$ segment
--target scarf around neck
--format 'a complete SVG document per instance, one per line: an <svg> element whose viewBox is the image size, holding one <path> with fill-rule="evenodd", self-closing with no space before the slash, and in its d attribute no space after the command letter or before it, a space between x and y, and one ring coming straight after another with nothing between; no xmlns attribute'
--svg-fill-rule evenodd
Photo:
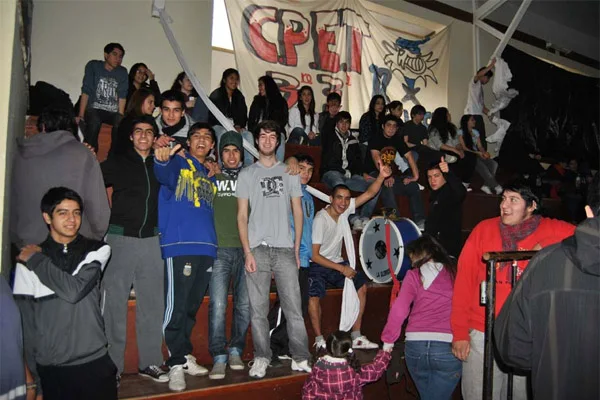
<svg viewBox="0 0 600 400"><path fill-rule="evenodd" d="M533 215L533 216L519 224L512 226L506 225L501 222L499 223L502 242L502 251L516 251L518 243L533 233L538 227L541 221L541 215Z"/></svg>
<svg viewBox="0 0 600 400"><path fill-rule="evenodd" d="M162 117L161 118L162 131L165 135L172 136L179 131L185 126L186 122L186 116L184 115L178 123L172 126L168 126Z"/></svg>
<svg viewBox="0 0 600 400"><path fill-rule="evenodd" d="M241 171L242 167L240 166L241 167L231 169L223 167L222 172L224 174L235 180L237 180L239 172Z"/></svg>

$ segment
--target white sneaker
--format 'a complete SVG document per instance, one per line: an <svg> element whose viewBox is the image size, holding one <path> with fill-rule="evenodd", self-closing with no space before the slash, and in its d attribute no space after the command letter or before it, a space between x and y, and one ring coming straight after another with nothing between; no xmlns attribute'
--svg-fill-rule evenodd
<svg viewBox="0 0 600 400"><path fill-rule="evenodd" d="M417 222L416 223L416 224L418 228L420 231L424 231L425 229L425 220L421 220Z"/></svg>
<svg viewBox="0 0 600 400"><path fill-rule="evenodd" d="M417 184L418 186L420 191L422 191L426 188L424 186L418 183Z"/></svg>
<svg viewBox="0 0 600 400"><path fill-rule="evenodd" d="M358 217L353 221L352 225L352 229L356 231L362 231L363 227L363 223L362 218Z"/></svg>
<svg viewBox="0 0 600 400"><path fill-rule="evenodd" d="M489 195L493 194L492 193L491 189L488 186L484 185L482 186L481 186L480 190L485 193Z"/></svg>
<svg viewBox="0 0 600 400"><path fill-rule="evenodd" d="M457 161L457 157L453 155L445 155L444 158L447 164L448 163L455 163Z"/></svg>
<svg viewBox="0 0 600 400"><path fill-rule="evenodd" d="M502 186L498 185L494 188L494 190L497 195L501 195L503 191L503 190Z"/></svg>
<svg viewBox="0 0 600 400"><path fill-rule="evenodd" d="M170 390L178 392L182 391L186 389L186 384L184 374L183 365L176 365L171 367L169 373L169 381L168 386Z"/></svg>
<svg viewBox="0 0 600 400"><path fill-rule="evenodd" d="M364 229L370 221L370 219L365 217L364 217L362 218L361 219L362 223L362 227L361 230L365 230Z"/></svg>
<svg viewBox="0 0 600 400"><path fill-rule="evenodd" d="M183 370L186 374L194 376L201 376L205 375L209 373L208 369L196 363L196 358L191 355L186 355L185 357L187 361L183 366Z"/></svg>
<svg viewBox="0 0 600 400"><path fill-rule="evenodd" d="M307 360L304 360L300 362L296 362L296 361L292 359L291 365L291 369L294 371L298 371L302 372L311 373L312 369L309 365Z"/></svg>
<svg viewBox="0 0 600 400"><path fill-rule="evenodd" d="M462 182L462 183L465 188L467 192L471 192L472 190L471 186L470 188L470 183Z"/></svg>
<svg viewBox="0 0 600 400"><path fill-rule="evenodd" d="M352 341L352 348L355 349L377 349L379 348L378 344L374 343L370 341L363 335L359 337L358 337Z"/></svg>
<svg viewBox="0 0 600 400"><path fill-rule="evenodd" d="M269 360L267 358L257 357L248 364L251 367L249 372L249 376L253 378L259 378L257 379L263 378L266 374L266 370L269 364Z"/></svg>
<svg viewBox="0 0 600 400"><path fill-rule="evenodd" d="M322 350L326 350L326 341L323 339L321 339L317 341L316 340L313 346L315 347L317 352L319 352L322 348Z"/></svg>

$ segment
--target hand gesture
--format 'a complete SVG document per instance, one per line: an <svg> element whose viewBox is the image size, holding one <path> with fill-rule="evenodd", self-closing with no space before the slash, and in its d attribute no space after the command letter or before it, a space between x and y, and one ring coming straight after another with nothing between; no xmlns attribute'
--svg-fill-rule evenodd
<svg viewBox="0 0 600 400"><path fill-rule="evenodd" d="M380 158L377 164L378 170L379 170L379 174L385 178L387 178L391 176L392 175L392 171L390 166L386 165L384 165Z"/></svg>
<svg viewBox="0 0 600 400"><path fill-rule="evenodd" d="M356 271L352 268L348 266L343 266L341 273L347 278L353 279L356 274Z"/></svg>
<svg viewBox="0 0 600 400"><path fill-rule="evenodd" d="M175 139L167 135L160 135L154 142L153 147L156 151L156 149L169 146L169 143L175 140Z"/></svg>
<svg viewBox="0 0 600 400"><path fill-rule="evenodd" d="M462 361L466 361L470 351L470 344L468 340L460 340L462 341L457 341L452 343L452 352L456 358L457 358Z"/></svg>
<svg viewBox="0 0 600 400"><path fill-rule="evenodd" d="M158 149L155 150L154 155L157 161L161 162L165 162L169 161L171 157L177 153L181 148L181 144L177 144L172 148L166 147L162 147Z"/></svg>
<svg viewBox="0 0 600 400"><path fill-rule="evenodd" d="M213 160L209 158L205 161L204 165L209 171L208 176L209 178L221 173L221 169L218 163Z"/></svg>
<svg viewBox="0 0 600 400"><path fill-rule="evenodd" d="M448 163L445 161L445 157L442 156L439 164L440 170L444 173L448 173L449 171Z"/></svg>
<svg viewBox="0 0 600 400"><path fill-rule="evenodd" d="M149 80L155 80L155 74L148 68L146 68L146 74Z"/></svg>
<svg viewBox="0 0 600 400"><path fill-rule="evenodd" d="M298 175L300 172L300 167L298 162L296 158L294 157L289 157L286 161L286 168L285 172L292 176Z"/></svg>
<svg viewBox="0 0 600 400"><path fill-rule="evenodd" d="M248 273L252 273L256 272L256 262L252 253L250 252L249 252L245 254L245 268Z"/></svg>
<svg viewBox="0 0 600 400"><path fill-rule="evenodd" d="M40 247L36 245L25 245L21 250L18 256L17 255L17 260L25 263L30 259L33 254L38 253L42 251Z"/></svg>

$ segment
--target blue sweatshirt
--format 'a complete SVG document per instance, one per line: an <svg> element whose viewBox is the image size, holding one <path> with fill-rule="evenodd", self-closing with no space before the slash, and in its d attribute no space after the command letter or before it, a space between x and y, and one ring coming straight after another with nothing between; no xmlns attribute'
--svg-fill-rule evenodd
<svg viewBox="0 0 600 400"><path fill-rule="evenodd" d="M301 185L303 195L301 199L302 203L303 219L303 227L299 253L301 267L305 268L309 267L309 261L312 256L312 229L314 218L314 202L312 197L306 189L306 185ZM295 234L293 216L294 215L290 214L291 227L294 240L295 238Z"/></svg>
<svg viewBox="0 0 600 400"><path fill-rule="evenodd" d="M159 204L158 209L161 252L164 259L184 255L204 255L216 258L217 248L217 240L214 222L213 200L217 190L215 177L207 178L208 170L195 158L186 153L186 158L175 156L165 163L154 160L154 173L161 186L159 193Z"/></svg>

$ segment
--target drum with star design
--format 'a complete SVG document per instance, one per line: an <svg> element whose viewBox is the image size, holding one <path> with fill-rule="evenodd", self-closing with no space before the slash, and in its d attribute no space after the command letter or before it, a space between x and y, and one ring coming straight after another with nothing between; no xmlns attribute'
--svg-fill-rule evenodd
<svg viewBox="0 0 600 400"><path fill-rule="evenodd" d="M399 280L403 279L406 273L410 268L411 264L410 260L405 253L404 249L406 245L421 236L420 231L415 223L409 219L405 218L400 218L396 220L392 220L381 217L375 217L369 221L367 225L363 228L359 243L359 255L363 270L370 279L377 283L386 283L392 280L388 266L387 252L390 251L392 267ZM386 240L386 229L389 229L389 244Z"/></svg>

